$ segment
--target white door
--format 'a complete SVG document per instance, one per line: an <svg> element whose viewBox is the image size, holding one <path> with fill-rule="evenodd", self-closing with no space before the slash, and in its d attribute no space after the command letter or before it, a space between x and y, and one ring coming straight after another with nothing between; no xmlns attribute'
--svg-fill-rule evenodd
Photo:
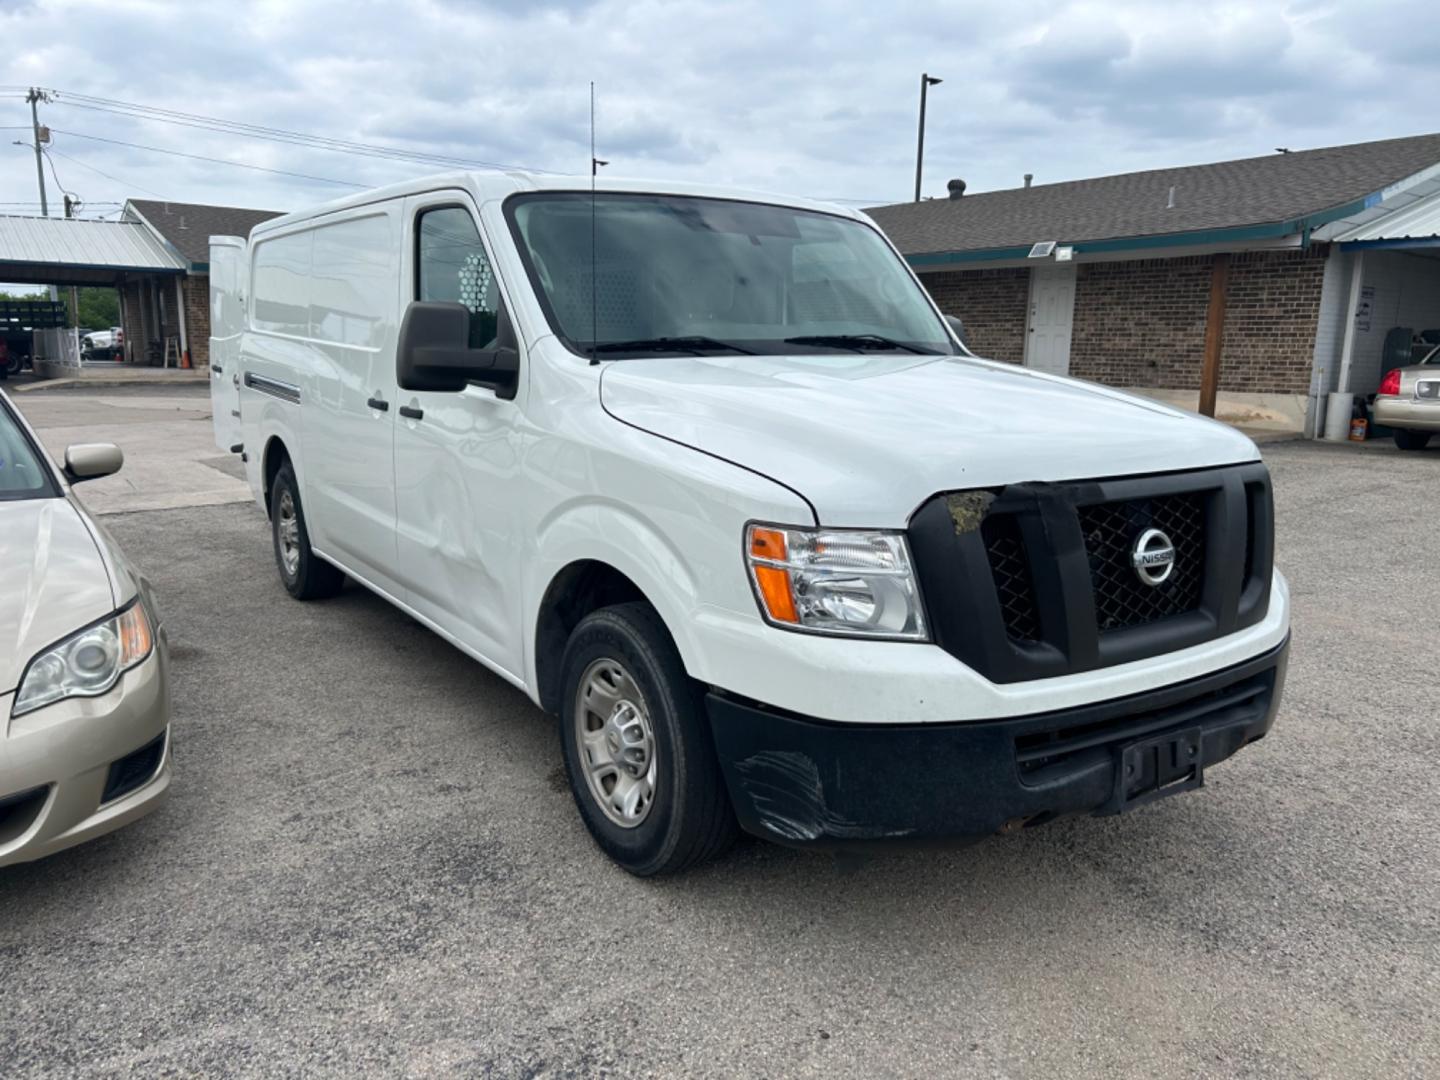
<svg viewBox="0 0 1440 1080"><path fill-rule="evenodd" d="M1030 295L1025 361L1026 365L1046 372L1062 375L1068 375L1076 281L1076 268L1072 265L1038 267L1031 270Z"/></svg>
<svg viewBox="0 0 1440 1080"><path fill-rule="evenodd" d="M493 665L514 674L523 670L518 561L526 540L517 511L521 469L518 400L500 398L493 389L472 385L459 392L397 390L394 468L397 515L398 566L412 608ZM493 344L504 295L469 196L459 192L437 192L406 199L405 300L461 302L470 310L472 342L477 348Z"/></svg>
<svg viewBox="0 0 1440 1080"><path fill-rule="evenodd" d="M209 348L212 425L217 446L227 452L240 442L239 346L244 326L244 312L241 285L247 262L245 241L237 237L211 237L209 285L211 310Z"/></svg>

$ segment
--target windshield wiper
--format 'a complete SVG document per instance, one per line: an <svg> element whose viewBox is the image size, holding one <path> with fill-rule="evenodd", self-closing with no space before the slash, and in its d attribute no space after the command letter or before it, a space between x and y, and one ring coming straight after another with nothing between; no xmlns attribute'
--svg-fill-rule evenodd
<svg viewBox="0 0 1440 1080"><path fill-rule="evenodd" d="M926 355L938 355L932 350L918 347L875 334L833 335L807 335L785 338L784 343L790 344L845 348L859 352L869 350L896 349L912 353Z"/></svg>
<svg viewBox="0 0 1440 1080"><path fill-rule="evenodd" d="M693 335L689 336L663 337L599 343L592 346L592 350L599 353L612 352L687 351L700 356L704 351L725 350L748 355L755 355L754 351L734 343L704 336Z"/></svg>

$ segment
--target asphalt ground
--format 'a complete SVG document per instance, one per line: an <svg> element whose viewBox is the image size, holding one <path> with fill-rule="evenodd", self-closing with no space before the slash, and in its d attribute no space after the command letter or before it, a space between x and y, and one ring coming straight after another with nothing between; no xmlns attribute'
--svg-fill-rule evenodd
<svg viewBox="0 0 1440 1080"><path fill-rule="evenodd" d="M156 583L173 655L175 777L171 801L143 822L50 859L0 871L0 1072L6 1076L213 1075L1240 1077L1418 1077L1440 1073L1440 782L1435 743L1440 704L1435 665L1440 586L1433 559L1440 512L1440 454L1288 443L1267 447L1278 500L1278 560L1293 584L1294 638L1287 698L1273 734L1207 774L1205 788L1117 818L1066 820L962 849L839 858L750 842L683 878L639 882L609 865L583 831L561 771L556 726L520 693L359 587L325 603L296 604L281 591L259 508L241 503L109 516L106 525Z"/></svg>

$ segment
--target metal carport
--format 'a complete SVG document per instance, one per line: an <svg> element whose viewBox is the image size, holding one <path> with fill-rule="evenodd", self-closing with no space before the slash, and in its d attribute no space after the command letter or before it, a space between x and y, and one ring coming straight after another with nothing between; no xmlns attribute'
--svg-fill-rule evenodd
<svg viewBox="0 0 1440 1080"><path fill-rule="evenodd" d="M183 299L179 284L188 267L140 222L0 216L0 281L60 286L84 285L120 288L123 306L126 285L138 285L141 302L138 318L143 340L132 344L141 348L158 335L163 324L162 289L172 289L181 352L188 348Z"/></svg>
<svg viewBox="0 0 1440 1080"><path fill-rule="evenodd" d="M1338 347L1333 355L1335 377L1330 388L1342 396L1334 401L1348 418L1348 395L1363 397L1373 392L1386 369L1404 364L1384 352L1384 339L1391 328L1404 326L1418 332L1440 329L1440 168L1417 182L1315 232L1312 239L1333 244L1339 257L1335 287ZM1337 417L1328 437L1341 437L1342 425Z"/></svg>

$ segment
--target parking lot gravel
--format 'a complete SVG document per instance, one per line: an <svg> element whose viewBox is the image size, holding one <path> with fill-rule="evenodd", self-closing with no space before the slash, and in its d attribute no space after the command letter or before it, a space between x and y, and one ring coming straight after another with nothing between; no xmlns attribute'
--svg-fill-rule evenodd
<svg viewBox="0 0 1440 1080"><path fill-rule="evenodd" d="M175 696L173 798L159 812L119 833L43 861L0 871L0 1072L9 1077L99 1075L863 1076L1416 1077L1440 1072L1440 686L1435 665L1440 586L1433 559L1440 512L1440 449L1418 454L1292 442L1267 447L1278 499L1278 561L1293 585L1294 637L1287 698L1272 736L1207 774L1205 789L1118 818L1067 820L965 848L839 858L750 842L683 878L639 882L609 865L583 831L562 774L555 724L514 689L359 587L315 605L289 601L275 576L263 514L245 503L115 515L105 523L155 582L170 632Z"/></svg>

